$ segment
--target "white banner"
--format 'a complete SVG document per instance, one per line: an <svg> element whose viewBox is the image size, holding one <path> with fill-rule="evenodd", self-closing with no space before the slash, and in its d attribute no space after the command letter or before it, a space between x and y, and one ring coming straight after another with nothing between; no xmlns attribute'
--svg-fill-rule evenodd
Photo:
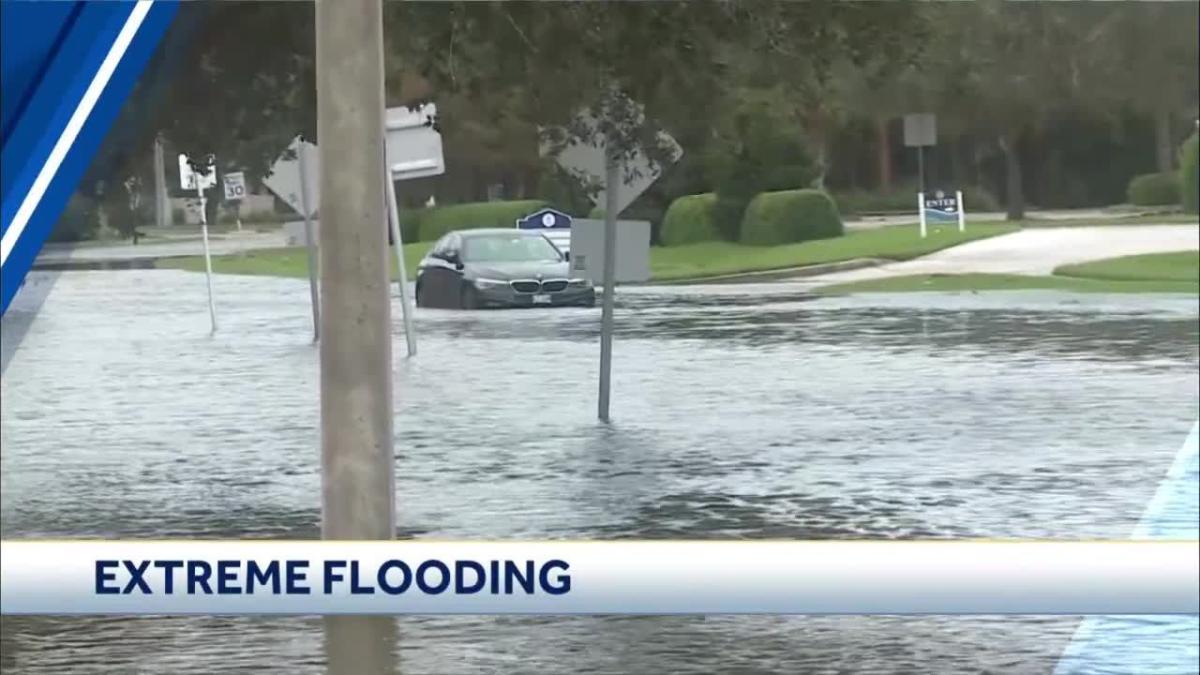
<svg viewBox="0 0 1200 675"><path fill-rule="evenodd" d="M1091 542L852 541L830 542L495 542L148 541L0 542L0 604L3 614L947 614L1200 614L1200 547L1195 541Z"/></svg>

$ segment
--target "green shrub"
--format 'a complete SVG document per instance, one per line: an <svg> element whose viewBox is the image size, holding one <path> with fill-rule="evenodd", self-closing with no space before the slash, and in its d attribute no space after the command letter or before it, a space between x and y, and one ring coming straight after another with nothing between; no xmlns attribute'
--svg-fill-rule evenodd
<svg viewBox="0 0 1200 675"><path fill-rule="evenodd" d="M504 228L514 227L517 219L550 205L546 202L539 200L523 200L521 201L503 201L468 203L433 208L417 212L415 217L417 221L416 227L420 240L427 241L436 240L448 232L455 230L499 227Z"/></svg>
<svg viewBox="0 0 1200 675"><path fill-rule="evenodd" d="M49 240L53 242L73 242L94 239L98 230L99 222L95 208L95 203L90 199L75 192L70 198L60 218L49 236Z"/></svg>
<svg viewBox="0 0 1200 675"><path fill-rule="evenodd" d="M1139 175L1130 180L1127 190L1128 203L1139 206L1149 206L1172 205L1179 203L1180 197L1180 178L1175 172L1168 173L1164 172Z"/></svg>
<svg viewBox="0 0 1200 675"><path fill-rule="evenodd" d="M1180 156L1180 169L1179 173L1181 202L1185 213L1198 213L1198 191L1200 191L1200 149L1200 135L1194 134L1182 145Z"/></svg>
<svg viewBox="0 0 1200 675"><path fill-rule="evenodd" d="M742 225L741 238L742 243L760 245L773 245L836 237L844 234L844 226L833 200L823 191L807 189L762 193L752 200L746 210Z"/></svg>
<svg viewBox="0 0 1200 675"><path fill-rule="evenodd" d="M670 204L663 219L660 237L662 244L669 246L720 239L713 217L713 210L718 198L713 192L679 197Z"/></svg>
<svg viewBox="0 0 1200 675"><path fill-rule="evenodd" d="M734 241L738 239L747 205L760 193L804 188L810 185L819 173L802 137L788 120L781 101L772 93L762 94L741 90L738 105L718 127L716 138L707 144L702 157L708 182L717 196L712 211L714 225L723 239Z"/></svg>

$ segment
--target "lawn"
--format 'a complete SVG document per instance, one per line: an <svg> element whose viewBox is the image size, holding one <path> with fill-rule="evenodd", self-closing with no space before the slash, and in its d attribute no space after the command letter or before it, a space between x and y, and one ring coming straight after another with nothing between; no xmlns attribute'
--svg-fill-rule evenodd
<svg viewBox="0 0 1200 675"><path fill-rule="evenodd" d="M906 260L966 242L1016 231L1017 226L1005 224L978 224L961 233L952 229L934 232L922 240L914 226L897 226L851 232L842 237L780 246L759 247L723 242L706 242L674 247L653 247L650 258L652 278L659 281L682 280L745 272L777 270L861 258L879 258L893 260ZM307 261L305 248L298 247L266 250L213 257L214 272L222 273L298 277L307 277ZM196 256L160 260L157 267L204 271L203 257ZM411 277L415 272L417 263L429 249L431 242L419 242L404 246L407 271Z"/></svg>
<svg viewBox="0 0 1200 675"><path fill-rule="evenodd" d="M308 278L307 252L305 247L287 247L289 248L264 249L237 254L213 256L213 269L215 273ZM156 267L203 272L205 268L203 256L184 257L160 259L156 263ZM434 242L420 242L403 246L407 270L410 277L414 275L418 263L425 255ZM388 254L392 269L392 277L396 276L395 254L389 249Z"/></svg>
<svg viewBox="0 0 1200 675"><path fill-rule="evenodd" d="M1054 274L1059 276L1118 281L1160 281L1200 283L1200 251L1184 251L1128 256L1101 260L1080 264L1063 266L1055 269Z"/></svg>
<svg viewBox="0 0 1200 675"><path fill-rule="evenodd" d="M946 292L1043 289L1080 292L1115 293L1200 293L1200 252L1186 251L1113 258L1060 267L1050 276L1034 276L991 274L935 275L911 275L828 286L818 290L824 294L883 292Z"/></svg>

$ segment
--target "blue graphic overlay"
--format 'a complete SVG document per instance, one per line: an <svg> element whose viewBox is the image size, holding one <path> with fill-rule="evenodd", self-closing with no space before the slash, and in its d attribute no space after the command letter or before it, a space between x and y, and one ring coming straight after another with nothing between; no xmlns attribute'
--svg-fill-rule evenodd
<svg viewBox="0 0 1200 675"><path fill-rule="evenodd" d="M1200 672L1200 617L1113 616L1086 619L1065 651L1054 675L1097 675L1137 673L1141 675L1181 675ZM1133 535L1135 539L1195 540L1200 537L1200 423L1196 423Z"/></svg>
<svg viewBox="0 0 1200 675"><path fill-rule="evenodd" d="M176 0L141 0L137 2L92 2L2 2L0 8L3 27L2 59L3 67L3 147L0 161L3 225L0 253L2 309L6 311L45 241L118 112L177 10Z"/></svg>

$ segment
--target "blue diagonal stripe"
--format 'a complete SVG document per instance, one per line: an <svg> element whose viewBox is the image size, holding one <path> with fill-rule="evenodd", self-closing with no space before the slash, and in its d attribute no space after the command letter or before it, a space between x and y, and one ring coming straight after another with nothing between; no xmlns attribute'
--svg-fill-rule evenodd
<svg viewBox="0 0 1200 675"><path fill-rule="evenodd" d="M93 1L70 3L71 12L56 3L3 3L5 28L3 59L5 63L4 98L8 100L11 86L16 99L4 107L4 140L0 169L3 192L3 228L0 240L0 310L5 312L115 117L177 10L176 0L140 0L136 2ZM8 39L22 31L27 39ZM14 78L7 77L12 66Z"/></svg>
<svg viewBox="0 0 1200 675"><path fill-rule="evenodd" d="M1054 675L1188 675L1200 672L1200 617L1171 617L1116 616L1088 618L1082 623L1059 663ZM1134 533L1134 539L1159 539L1200 540L1200 421L1192 429Z"/></svg>

